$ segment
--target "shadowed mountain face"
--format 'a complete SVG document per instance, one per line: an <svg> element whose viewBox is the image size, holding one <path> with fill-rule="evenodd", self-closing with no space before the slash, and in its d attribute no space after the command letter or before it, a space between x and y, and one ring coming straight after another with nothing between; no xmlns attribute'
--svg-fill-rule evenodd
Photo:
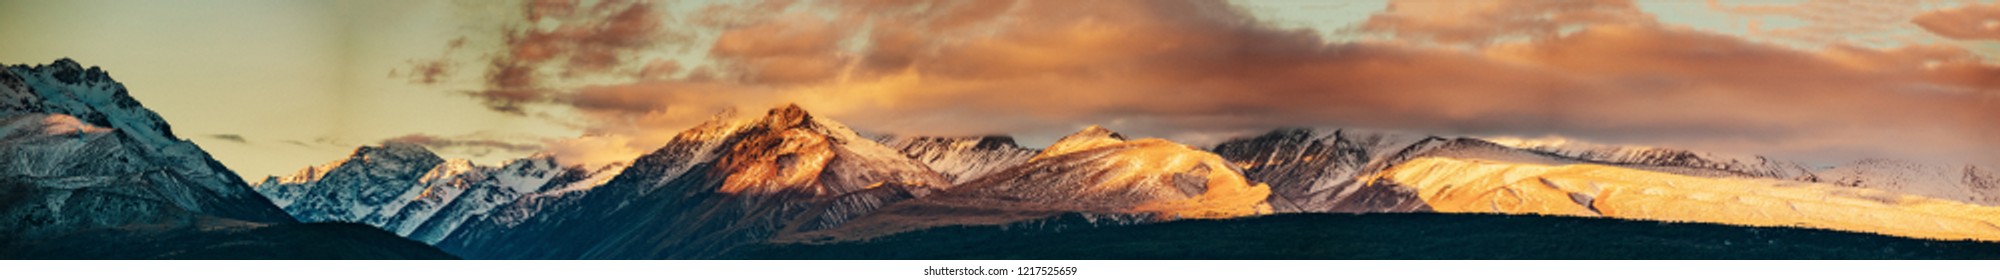
<svg viewBox="0 0 2000 280"><path fill-rule="evenodd" d="M1301 129L1282 129L1255 137L1232 140L1215 146L1212 150L1235 165L1243 168L1246 177L1253 181L1271 184L1273 193L1269 203L1280 212L1400 212L1429 211L1428 207L1408 189L1370 184L1361 180L1365 175L1381 171L1411 154L1431 149L1442 139L1385 133L1358 132L1341 130L1325 133Z"/></svg>
<svg viewBox="0 0 2000 280"><path fill-rule="evenodd" d="M587 190L519 200L469 224L463 230L438 244L445 249L471 258L636 259L712 258L743 244L759 242L780 232L826 228L894 201L927 195L950 182L941 175L902 154L855 134L842 124L813 117L795 105L773 109L764 117L746 121L714 121L682 133L666 146L639 159L605 185Z"/></svg>
<svg viewBox="0 0 2000 280"><path fill-rule="evenodd" d="M305 234L325 227L299 224L269 200L253 191L233 173L191 142L175 137L165 121L127 94L124 87L99 68L85 69L75 62L65 59L41 66L10 66L0 73L0 158L6 161L0 165L0 248L9 248L8 258L180 258L188 255L159 255L123 251L122 245L144 245L140 239L176 243L145 246L191 250L226 247L222 242L262 238L262 233L279 231ZM347 230L327 237L326 242L348 242L352 250L402 250L410 244L378 241L396 239L393 234L372 230ZM199 255L194 258L256 258L297 256L249 251L226 255ZM280 242L255 245L260 248L290 248L303 242ZM227 232L213 231L217 226L235 229Z"/></svg>

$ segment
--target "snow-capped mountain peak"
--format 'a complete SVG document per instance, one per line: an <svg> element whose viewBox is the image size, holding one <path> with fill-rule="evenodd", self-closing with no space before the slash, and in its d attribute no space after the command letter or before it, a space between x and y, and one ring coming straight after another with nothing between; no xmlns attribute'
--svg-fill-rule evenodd
<svg viewBox="0 0 2000 280"><path fill-rule="evenodd" d="M405 197L410 187L428 177L447 177L431 170L445 163L444 159L418 145L402 143L386 143L379 146L366 146L358 148L345 159L299 171L292 176L275 180L266 180L255 189L261 193L281 203L286 212L303 221L336 221L361 222L384 211L383 207L390 207Z"/></svg>
<svg viewBox="0 0 2000 280"><path fill-rule="evenodd" d="M829 227L895 200L921 196L946 185L947 179L913 159L857 134L838 122L812 115L794 104L771 109L763 117L737 121L714 120L683 132L666 145L638 159L601 187L528 196L497 209L487 218L467 222L463 229L439 242L442 247L477 257L559 256L589 258L681 258L713 256L743 243L756 241L789 229ZM523 240L546 240L579 234L610 237L529 243Z"/></svg>
<svg viewBox="0 0 2000 280"><path fill-rule="evenodd" d="M271 198L301 220L316 221L344 221L366 223L421 241L435 242L453 231L468 218L480 215L522 196L539 192L575 187L579 180L594 179L600 184L608 176L585 172L581 167L560 165L553 154L544 153L504 162L497 166L482 166L463 159L444 160L420 145L387 141L381 145L360 147L346 158L318 166L305 168L290 176L270 178L261 183L258 190Z"/></svg>
<svg viewBox="0 0 2000 280"><path fill-rule="evenodd" d="M908 163L909 159L892 149L862 137L844 125L828 119L816 118L795 104L789 104L773 109L764 117L755 122L759 124L738 134L737 142L727 148L726 156L718 159L719 168L733 171L718 191L725 193L753 193L770 194L798 187L811 187L810 193L821 195L841 193L864 188L889 178L876 178L862 174L848 174L840 172L821 172L835 164L863 165L872 168L892 168L904 174L936 174L924 166ZM939 178L892 178L896 180L919 184L940 185L945 182Z"/></svg>
<svg viewBox="0 0 2000 280"><path fill-rule="evenodd" d="M1029 160L1030 162L1083 150L1125 142L1126 138L1122 135L1097 125L1093 125L1060 139Z"/></svg>
<svg viewBox="0 0 2000 280"><path fill-rule="evenodd" d="M40 107L22 109L60 113L74 116L93 125L124 130L131 136L153 148L164 148L180 141L163 119L131 97L124 85L111 79L108 73L95 66L85 68L74 60L63 58L49 64L30 67L22 65L11 66L8 70L18 77L29 91L0 94L4 100L19 100L21 104L9 104L8 107Z"/></svg>

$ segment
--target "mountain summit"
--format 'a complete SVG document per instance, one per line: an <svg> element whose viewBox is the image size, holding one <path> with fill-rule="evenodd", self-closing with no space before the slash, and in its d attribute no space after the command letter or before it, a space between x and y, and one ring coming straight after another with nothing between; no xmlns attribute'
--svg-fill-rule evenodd
<svg viewBox="0 0 2000 280"><path fill-rule="evenodd" d="M1029 160L1031 162L1050 157L1124 142L1126 138L1120 134L1096 125L1093 125L1060 139Z"/></svg>
<svg viewBox="0 0 2000 280"><path fill-rule="evenodd" d="M265 179L256 189L270 197L289 213L303 221L336 221L361 222L384 211L380 208L389 204L405 193L406 188L417 183L446 161L427 149L417 145L398 143L388 143L380 146L369 146L358 148L347 158L304 170L290 177ZM454 172L448 169L439 172Z"/></svg>
<svg viewBox="0 0 2000 280"><path fill-rule="evenodd" d="M478 258L561 258L670 259L715 257L741 245L759 242L778 233L830 227L894 201L924 196L946 186L950 180L907 156L859 135L840 123L816 117L794 104L774 108L761 118L740 121L714 120L681 133L665 146L636 160L631 167L601 187L551 196L519 200L496 211L496 215L469 222L463 230L439 243L445 249Z"/></svg>

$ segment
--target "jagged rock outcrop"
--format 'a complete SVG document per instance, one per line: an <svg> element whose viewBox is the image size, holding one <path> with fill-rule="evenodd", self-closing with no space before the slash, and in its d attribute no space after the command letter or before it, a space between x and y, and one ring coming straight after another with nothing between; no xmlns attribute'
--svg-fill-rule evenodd
<svg viewBox="0 0 2000 280"><path fill-rule="evenodd" d="M1019 146L1010 136L955 137L892 137L880 138L882 143L908 156L921 162L950 179L954 184L966 182L1025 162L1040 151Z"/></svg>
<svg viewBox="0 0 2000 280"><path fill-rule="evenodd" d="M1305 129L1280 129L1259 136L1230 140L1216 146L1211 150L1244 170L1249 180L1270 184L1273 192L1269 202L1280 212L1401 212L1428 211L1427 207L1411 190L1372 184L1361 180L1364 176L1378 172L1400 161L1399 156L1425 151L1446 139L1401 134L1344 130L1321 132Z"/></svg>
<svg viewBox="0 0 2000 280"><path fill-rule="evenodd" d="M1268 186L1247 181L1237 169L1218 156L1195 148L1159 139L1126 140L1122 135L1094 126L1058 141L1023 164L976 179L932 195L893 204L832 229L786 236L783 241L796 242L838 241L864 239L924 228L959 225L1004 225L1045 219L1067 214L1082 214L1116 224L1199 218L1228 218L1271 213L1271 206L1265 202L1271 192Z"/></svg>
<svg viewBox="0 0 2000 280"><path fill-rule="evenodd" d="M585 190L521 199L472 222L438 244L446 250L474 258L525 259L676 259L716 257L742 245L762 241L781 232L827 227L894 201L928 195L950 181L920 163L855 133L840 123L812 116L794 104L773 109L764 117L743 121L715 120L684 132L662 148L640 158L605 185Z"/></svg>

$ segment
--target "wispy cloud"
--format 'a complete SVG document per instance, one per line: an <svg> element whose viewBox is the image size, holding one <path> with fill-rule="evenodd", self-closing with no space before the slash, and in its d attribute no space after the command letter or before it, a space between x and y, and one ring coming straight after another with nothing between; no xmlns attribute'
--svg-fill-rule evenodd
<svg viewBox="0 0 2000 280"><path fill-rule="evenodd" d="M496 152L525 153L540 151L542 147L541 143L527 142L514 142L491 137L486 137L473 135L449 137L417 133L401 136L383 140L384 143L405 143L423 146L434 151L463 153L475 156L484 156Z"/></svg>
<svg viewBox="0 0 2000 280"><path fill-rule="evenodd" d="M248 144L249 142L246 138L240 135L236 134L212 134L208 136L209 138L233 142L241 144Z"/></svg>

